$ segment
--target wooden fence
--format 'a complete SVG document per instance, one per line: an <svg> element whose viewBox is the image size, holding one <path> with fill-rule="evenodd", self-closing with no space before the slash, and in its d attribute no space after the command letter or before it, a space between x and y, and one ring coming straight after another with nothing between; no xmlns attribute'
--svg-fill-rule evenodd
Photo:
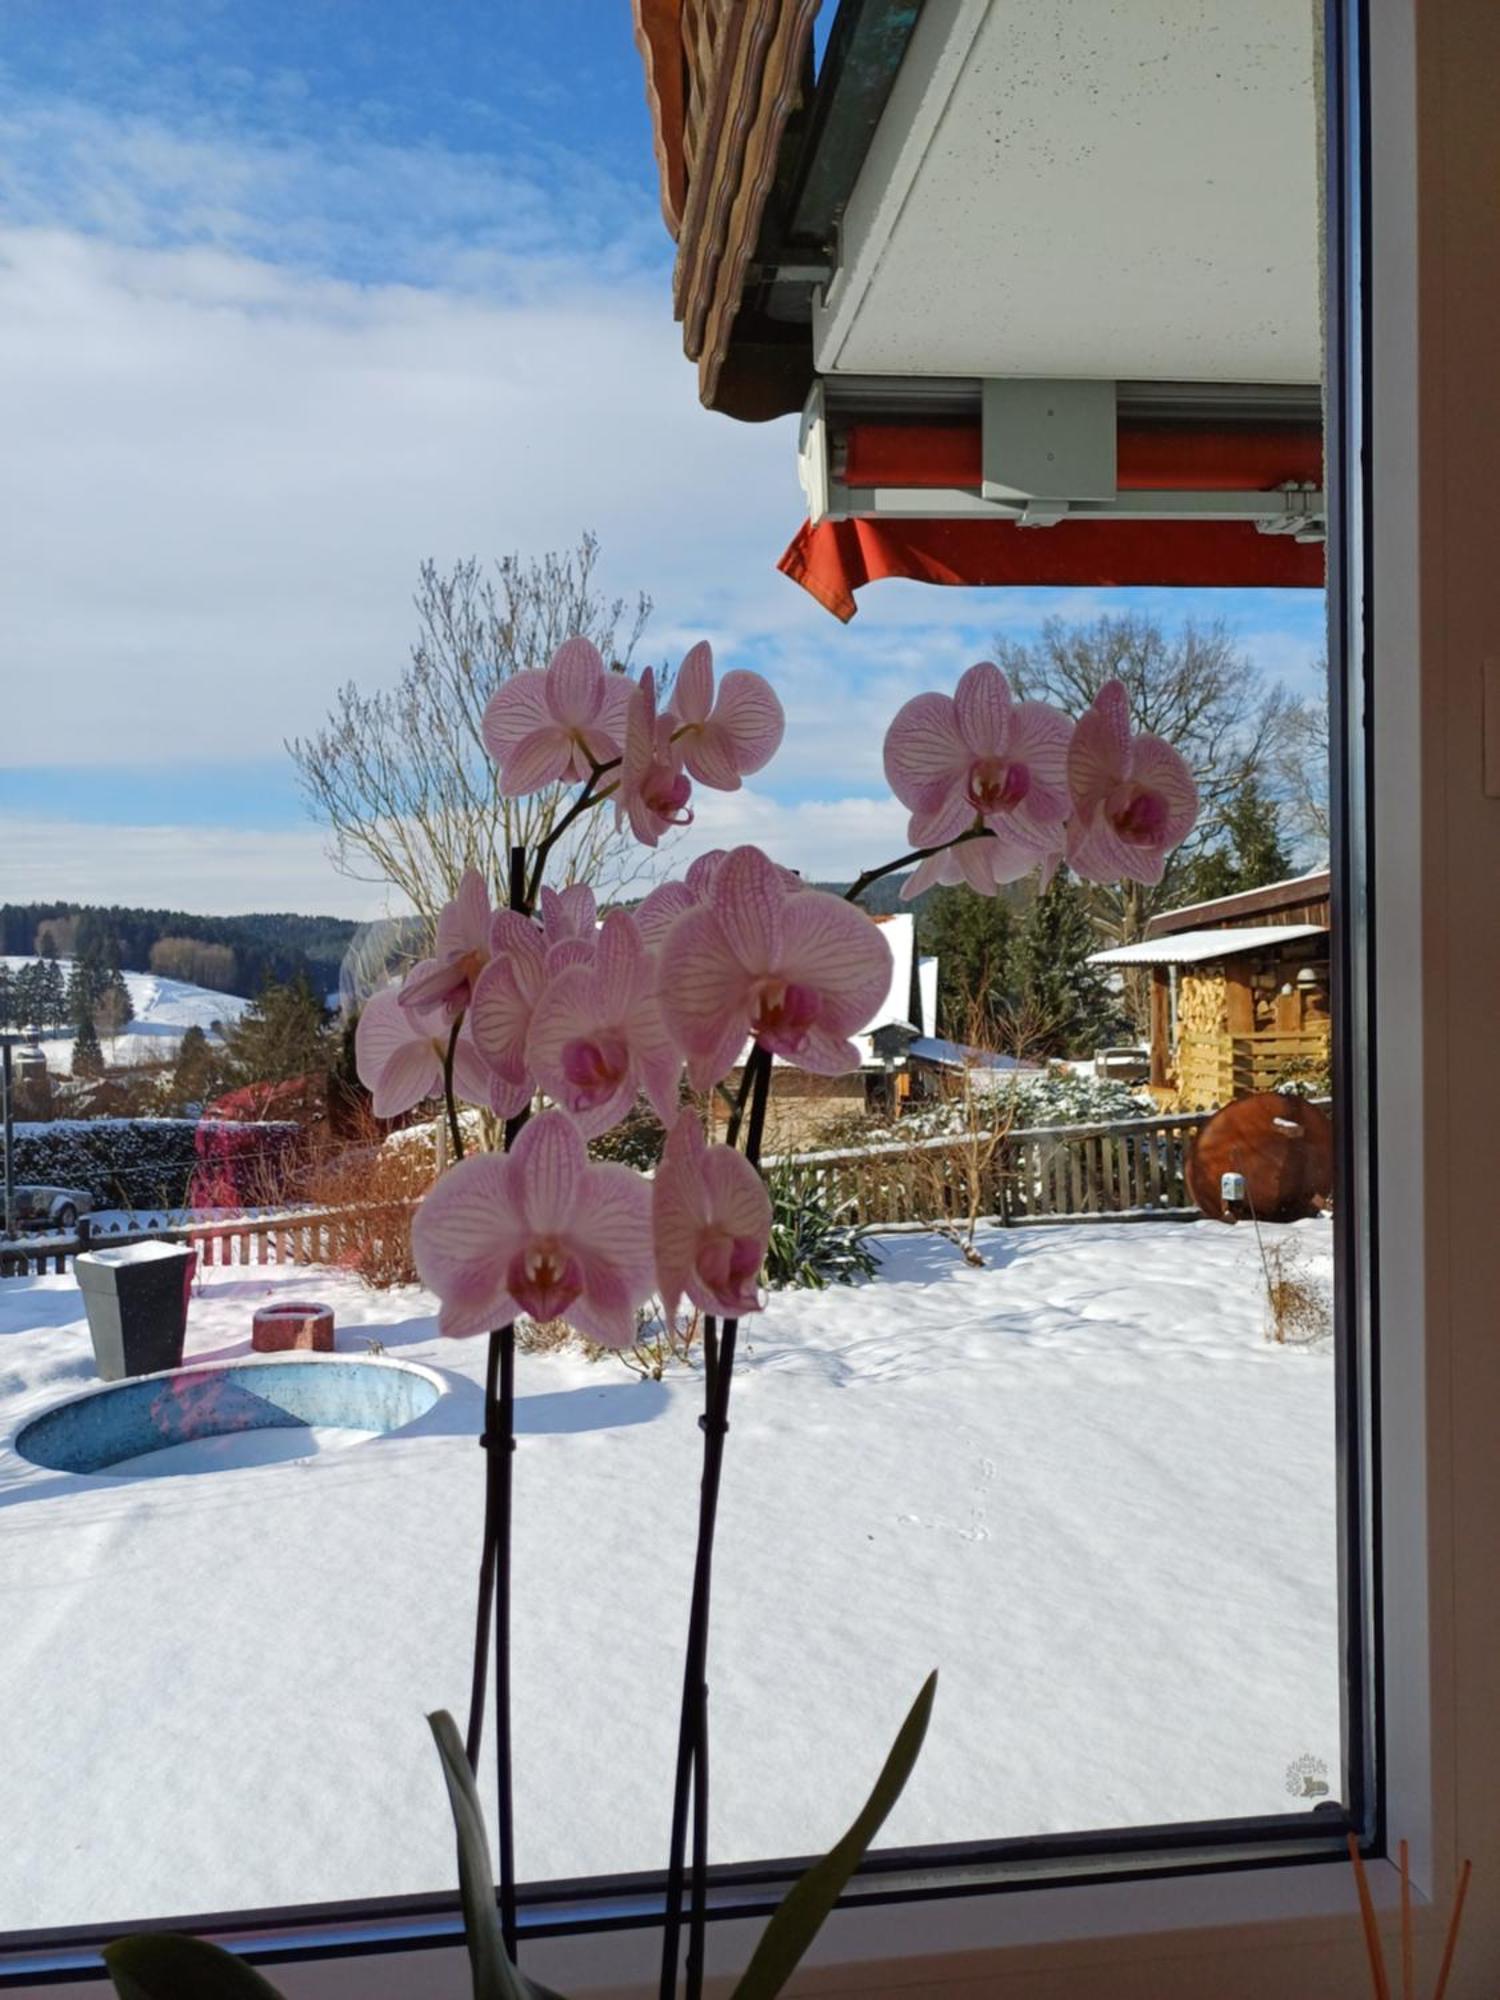
<svg viewBox="0 0 1500 2000"><path fill-rule="evenodd" d="M173 1223L146 1216L120 1223L93 1225L85 1216L71 1235L25 1239L12 1245L0 1243L0 1278L66 1272L79 1251L115 1247L151 1240L183 1243L198 1251L199 1269L216 1266L274 1266L342 1263L354 1246L357 1225L368 1231L368 1210L345 1207ZM382 1207L415 1205L382 1203Z"/></svg>
<svg viewBox="0 0 1500 2000"><path fill-rule="evenodd" d="M790 1163L818 1180L830 1201L846 1205L859 1222L873 1225L943 1221L975 1213L1008 1223L1186 1216L1195 1213L1185 1188L1185 1165L1193 1135L1214 1114L1201 1112L1102 1123L1020 1128L997 1140L991 1135L950 1135L848 1151L796 1154L766 1161L768 1170ZM37 1238L0 1248L0 1278L66 1271L78 1251L155 1239L185 1243L197 1250L200 1267L339 1264L347 1260L360 1226L368 1233L368 1210L348 1207L155 1225L151 1217L93 1229L84 1218L74 1236Z"/></svg>
<svg viewBox="0 0 1500 2000"><path fill-rule="evenodd" d="M1194 1134L1214 1115L1205 1111L1094 1124L1019 1128L998 1140L989 1135L951 1135L860 1150L793 1155L767 1165L795 1165L818 1180L830 1201L846 1204L858 1222L875 1225L963 1218L972 1212L1008 1223L1136 1217L1182 1217L1195 1213L1185 1186L1185 1165Z"/></svg>

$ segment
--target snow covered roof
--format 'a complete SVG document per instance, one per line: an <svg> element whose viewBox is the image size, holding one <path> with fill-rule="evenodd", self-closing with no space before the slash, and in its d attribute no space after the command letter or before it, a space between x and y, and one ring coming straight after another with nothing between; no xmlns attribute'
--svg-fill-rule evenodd
<svg viewBox="0 0 1500 2000"><path fill-rule="evenodd" d="M1015 1057L995 1052L976 1049L945 1038L930 1036L917 1036L908 1046L908 1056L946 1067L998 1070L1011 1070L1023 1067L1036 1068L1034 1064L1024 1065Z"/></svg>
<svg viewBox="0 0 1500 2000"><path fill-rule="evenodd" d="M1162 965L1209 962L1235 955L1261 951L1306 938L1327 937L1326 927L1314 924L1289 924L1194 930L1145 940L1091 954L1088 963L1099 965Z"/></svg>

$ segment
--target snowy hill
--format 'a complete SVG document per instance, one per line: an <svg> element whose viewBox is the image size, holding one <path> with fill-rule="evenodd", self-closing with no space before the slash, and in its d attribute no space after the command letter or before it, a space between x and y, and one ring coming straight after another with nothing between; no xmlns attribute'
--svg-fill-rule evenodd
<svg viewBox="0 0 1500 2000"><path fill-rule="evenodd" d="M107 1061L113 1065L170 1059L188 1026L196 1025L211 1033L215 1022L235 1021L249 1004L247 999L146 972L125 972L124 978L136 1016L120 1036L100 1038ZM71 1074L72 1032L61 1030L42 1035L50 1071L58 1075ZM5 957L0 960L14 974L35 960L24 957ZM66 977L71 963L60 959Z"/></svg>

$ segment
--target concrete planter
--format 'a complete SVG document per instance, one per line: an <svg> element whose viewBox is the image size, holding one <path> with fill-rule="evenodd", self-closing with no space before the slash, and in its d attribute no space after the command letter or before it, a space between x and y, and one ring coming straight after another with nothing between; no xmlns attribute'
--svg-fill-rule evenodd
<svg viewBox="0 0 1500 2000"><path fill-rule="evenodd" d="M256 1308L252 1316L252 1348L259 1353L299 1350L330 1352L334 1350L334 1316L331 1308L317 1303L290 1301Z"/></svg>
<svg viewBox="0 0 1500 2000"><path fill-rule="evenodd" d="M74 1270L84 1298L98 1374L104 1382L177 1368L182 1361L190 1285L197 1254L184 1246L153 1241L80 1254L74 1260Z"/></svg>

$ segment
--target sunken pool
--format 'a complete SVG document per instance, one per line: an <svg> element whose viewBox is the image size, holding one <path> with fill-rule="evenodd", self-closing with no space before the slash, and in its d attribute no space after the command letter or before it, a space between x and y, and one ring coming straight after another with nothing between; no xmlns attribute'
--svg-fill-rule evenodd
<svg viewBox="0 0 1500 2000"><path fill-rule="evenodd" d="M186 1368L109 1385L59 1405L26 1423L14 1439L16 1451L30 1462L54 1471L122 1476L198 1472L303 1457L401 1429L430 1411L444 1391L441 1377L427 1369L385 1358L307 1355Z"/></svg>

